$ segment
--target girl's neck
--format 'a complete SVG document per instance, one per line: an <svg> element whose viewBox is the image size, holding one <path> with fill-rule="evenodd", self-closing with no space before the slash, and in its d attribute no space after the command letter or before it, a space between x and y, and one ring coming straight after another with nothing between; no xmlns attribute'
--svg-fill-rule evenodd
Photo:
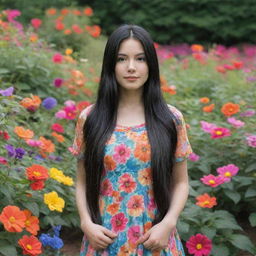
<svg viewBox="0 0 256 256"><path fill-rule="evenodd" d="M119 103L119 108L132 108L143 107L143 103L142 92L134 91L127 91L125 92L121 93Z"/></svg>

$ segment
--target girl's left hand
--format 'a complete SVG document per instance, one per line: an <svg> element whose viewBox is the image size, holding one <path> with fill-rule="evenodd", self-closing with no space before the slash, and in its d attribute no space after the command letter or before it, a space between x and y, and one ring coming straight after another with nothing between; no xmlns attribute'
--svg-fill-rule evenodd
<svg viewBox="0 0 256 256"><path fill-rule="evenodd" d="M171 225L168 223L170 225L166 225L167 224L162 221L155 225L142 236L137 242L137 244L139 244L143 243L144 247L149 250L154 251L159 251L166 248L168 245L168 241L169 243L170 236L173 231L175 227L175 224Z"/></svg>

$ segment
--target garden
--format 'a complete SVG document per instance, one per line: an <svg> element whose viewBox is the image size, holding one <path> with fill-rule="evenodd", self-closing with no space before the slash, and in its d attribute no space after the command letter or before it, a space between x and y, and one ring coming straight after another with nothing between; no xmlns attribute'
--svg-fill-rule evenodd
<svg viewBox="0 0 256 256"><path fill-rule="evenodd" d="M0 254L5 256L28 255L32 256L69 255L65 248L70 245L67 236L73 233L80 235L80 223L75 203L76 159L73 154L72 147L76 122L81 111L95 101L100 74L103 52L107 38L94 15L94 9L88 5L82 7L48 8L40 18L34 17L24 24L18 21L23 14L19 9L5 9L0 12L0 213ZM190 187L189 198L181 215L177 226L187 255L204 256L245 256L256 255L256 200L256 45L248 43L235 46L226 46L219 44L208 46L195 43L170 45L160 43L154 40L160 64L161 89L167 102L181 110L185 118L188 135L193 151L188 160Z"/></svg>

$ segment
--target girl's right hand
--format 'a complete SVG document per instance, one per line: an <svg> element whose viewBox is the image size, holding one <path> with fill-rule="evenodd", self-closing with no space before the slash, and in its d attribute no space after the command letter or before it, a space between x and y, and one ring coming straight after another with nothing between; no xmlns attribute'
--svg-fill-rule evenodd
<svg viewBox="0 0 256 256"><path fill-rule="evenodd" d="M98 250L104 250L108 245L113 243L115 238L117 237L117 234L116 234L110 230L100 225L94 223L91 223L87 224L81 224L81 228L82 230L85 234L87 239L88 239L89 243L93 249Z"/></svg>

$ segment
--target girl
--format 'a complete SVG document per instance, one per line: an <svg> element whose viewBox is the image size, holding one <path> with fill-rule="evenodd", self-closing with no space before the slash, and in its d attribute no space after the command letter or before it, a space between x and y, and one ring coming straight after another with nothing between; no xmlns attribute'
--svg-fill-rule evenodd
<svg viewBox="0 0 256 256"><path fill-rule="evenodd" d="M167 105L161 93L158 61L153 42L148 33L141 27L134 25L122 25L114 31L109 38L105 48L100 83L96 103L84 109L78 118L73 146L74 154L78 157L76 191L76 200L81 222L81 228L84 233L80 256L115 255L123 256L148 255L184 255L182 245L175 227L179 216L185 204L188 194L188 180L186 159L192 151L187 137L184 119L180 111L172 105Z"/></svg>

